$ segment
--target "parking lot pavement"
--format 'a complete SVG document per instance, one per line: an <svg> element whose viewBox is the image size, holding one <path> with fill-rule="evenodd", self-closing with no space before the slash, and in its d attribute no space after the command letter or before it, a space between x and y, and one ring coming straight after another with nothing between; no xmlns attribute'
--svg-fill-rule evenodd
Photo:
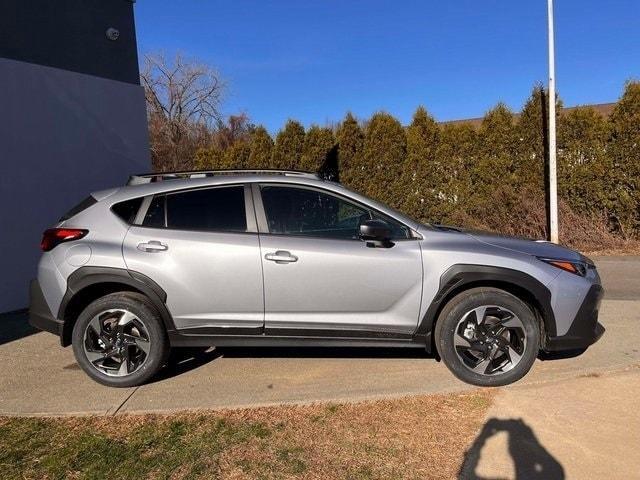
<svg viewBox="0 0 640 480"><path fill-rule="evenodd" d="M177 351L169 367L153 382L138 388L118 389L104 387L91 381L77 366L70 348L62 349L56 337L47 333L35 333L26 326L26 314L17 314L2 319L0 342L0 361L3 367L0 377L0 415L41 415L90 414L107 415L119 413L236 407L286 403L353 400L453 391L473 388L455 379L444 366L417 350L361 349L225 349L218 351ZM605 336L582 356L560 360L537 361L532 370L516 387L574 378L581 375L619 371L640 363L640 331L637 327L640 320L640 301L636 300L640 291L640 257L632 261L609 258L597 260L607 292L601 311L601 320L607 329Z"/></svg>
<svg viewBox="0 0 640 480"><path fill-rule="evenodd" d="M606 292L604 297L608 300L640 300L640 256L632 256L602 256L593 258L598 268Z"/></svg>

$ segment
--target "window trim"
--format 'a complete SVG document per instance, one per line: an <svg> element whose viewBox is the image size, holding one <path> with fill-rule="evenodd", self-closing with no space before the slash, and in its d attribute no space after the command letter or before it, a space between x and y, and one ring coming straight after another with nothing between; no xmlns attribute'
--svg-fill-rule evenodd
<svg viewBox="0 0 640 480"><path fill-rule="evenodd" d="M142 225L148 209L153 199L153 195L149 195L144 197L143 198L142 203L133 222L133 225Z"/></svg>
<svg viewBox="0 0 640 480"><path fill-rule="evenodd" d="M246 183L242 182L219 185L191 188L161 192L145 196L134 222L134 226L156 230L181 231L203 233L246 234L257 234L258 230L251 186ZM167 226L167 218L166 199L168 195L186 193L194 191L228 188L243 187L243 193L245 212L245 219L247 227L245 231L217 230L206 230L186 228L171 228ZM160 227L148 226L142 224L153 199L157 196L163 196L165 200L165 219L164 226Z"/></svg>
<svg viewBox="0 0 640 480"><path fill-rule="evenodd" d="M317 239L344 241L355 241L362 242L362 240L357 238L341 238L285 233L275 233L269 231L265 208L262 200L261 187L266 186L274 186L301 189L315 191L338 198L353 204L370 212L374 212L384 217L388 217L404 227L408 230L410 237L393 239L394 242L416 240L420 239L416 235L414 229L404 223L396 218L369 205L342 194L324 188L308 185L285 182L253 182L251 185L255 207L255 212L257 219L258 232L262 235L271 235L281 237L287 237Z"/></svg>

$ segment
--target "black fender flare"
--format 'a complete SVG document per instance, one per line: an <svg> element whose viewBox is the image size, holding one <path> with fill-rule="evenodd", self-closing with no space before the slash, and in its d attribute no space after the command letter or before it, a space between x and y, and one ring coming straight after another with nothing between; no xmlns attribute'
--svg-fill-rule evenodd
<svg viewBox="0 0 640 480"><path fill-rule="evenodd" d="M538 309L543 321L546 336L556 336L556 325L554 313L551 304L551 291L537 279L524 272L503 267L484 265L462 264L455 264L450 267L441 275L438 291L421 320L416 331L416 335L430 337L437 318L441 310L452 297L464 290L478 286L486 286L504 289L526 300Z"/></svg>
<svg viewBox="0 0 640 480"><path fill-rule="evenodd" d="M67 280L67 289L58 310L58 319L64 320L69 306L73 299L86 288L101 284L123 284L145 295L152 303L159 313L168 333L175 331L175 325L166 305L167 294L158 284L144 274L126 269L114 267L98 267L86 266L79 268L70 275ZM62 338L66 338L66 329L71 327L65 324L69 322L64 322L63 328L64 332Z"/></svg>

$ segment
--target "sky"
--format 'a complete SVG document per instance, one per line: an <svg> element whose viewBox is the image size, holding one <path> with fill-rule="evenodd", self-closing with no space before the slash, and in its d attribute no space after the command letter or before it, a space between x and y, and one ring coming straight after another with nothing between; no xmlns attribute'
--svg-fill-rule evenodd
<svg viewBox="0 0 640 480"><path fill-rule="evenodd" d="M436 1L322 0L272 1L224 0L139 0L134 4L140 57L149 52L182 53L215 67L229 84L222 110L226 114L246 113L254 123L265 125L273 134L290 118L300 120L305 126L335 124L349 111L361 119L383 109L407 124L418 105L423 105L439 121L478 117L500 101L519 111L536 82L547 83L547 0L446 0ZM558 92L566 106L616 101L628 79L640 79L640 0L555 0L556 45L556 77Z"/></svg>

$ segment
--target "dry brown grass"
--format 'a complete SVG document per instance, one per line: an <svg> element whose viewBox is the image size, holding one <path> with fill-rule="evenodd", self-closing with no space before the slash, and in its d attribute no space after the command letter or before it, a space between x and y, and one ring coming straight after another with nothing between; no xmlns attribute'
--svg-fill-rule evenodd
<svg viewBox="0 0 640 480"><path fill-rule="evenodd" d="M62 477L86 478L107 473L114 478L136 478L315 479L435 479L455 477L462 462L465 450L477 434L493 396L492 391L480 390L472 393L425 396L357 403L270 407L220 412L194 412L189 414L49 419L0 419L0 464L13 467L5 471L6 478L41 478Z"/></svg>
<svg viewBox="0 0 640 480"><path fill-rule="evenodd" d="M493 191L488 202L478 205L470 212L456 212L451 223L481 230L490 231L512 236L534 239L547 239L547 218L544 194L526 187L516 191L509 187L500 187ZM574 249L593 254L640 254L640 240L625 238L621 231L612 231L611 223L604 213L589 215L576 213L562 198L559 203L559 229L560 243Z"/></svg>

